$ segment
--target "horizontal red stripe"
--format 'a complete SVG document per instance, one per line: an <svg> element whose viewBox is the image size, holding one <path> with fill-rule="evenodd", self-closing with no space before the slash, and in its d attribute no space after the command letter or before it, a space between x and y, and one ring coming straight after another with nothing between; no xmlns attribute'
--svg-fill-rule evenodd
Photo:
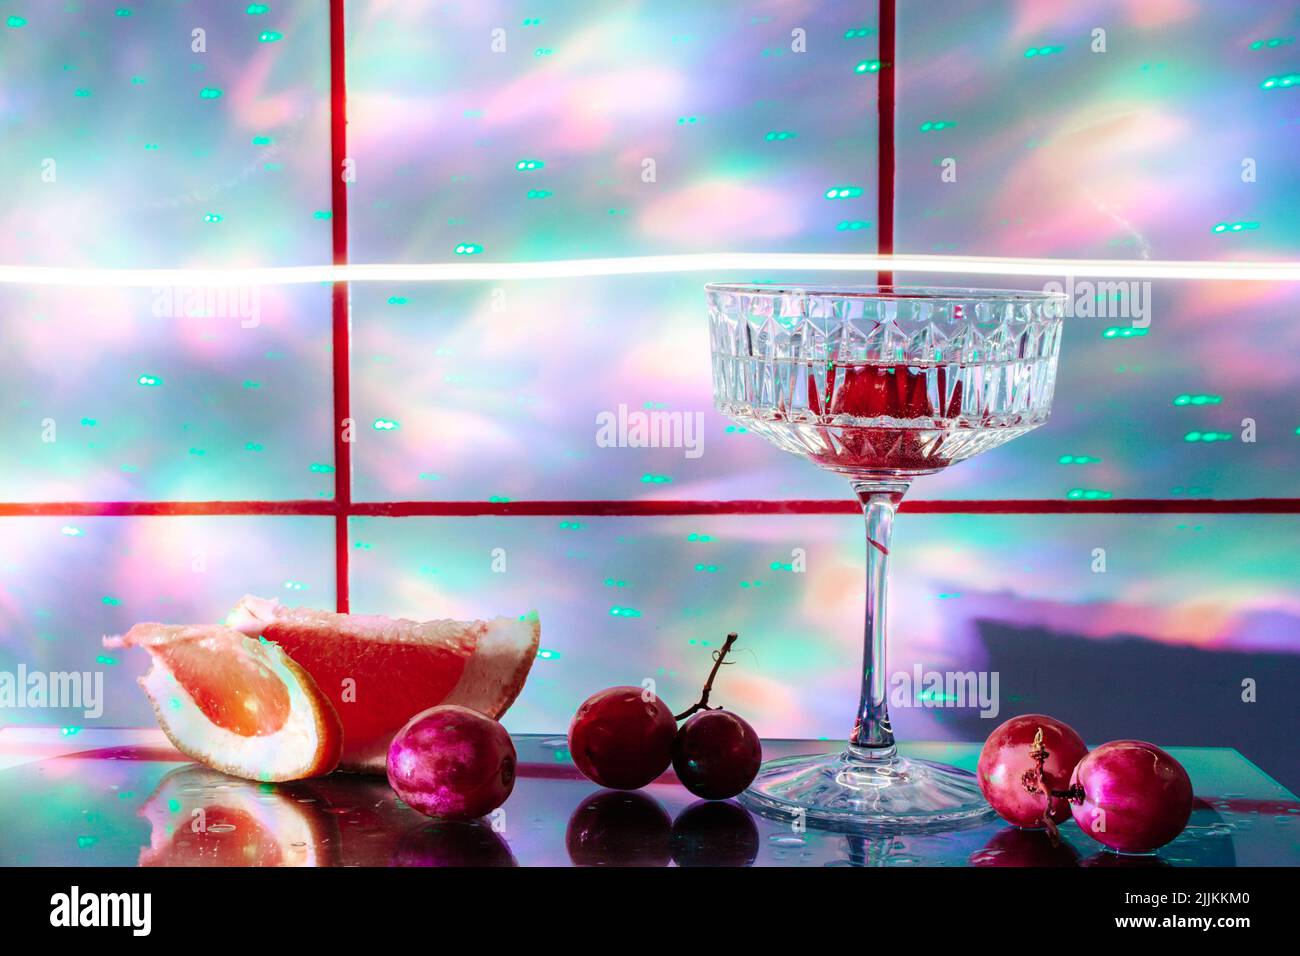
<svg viewBox="0 0 1300 956"><path fill-rule="evenodd" d="M249 501L0 502L0 517L21 516L238 516L242 515L404 517L507 516L647 516L803 514L857 514L860 508L853 499L733 500L542 500L504 502L433 501L353 502L346 506L330 500ZM1037 499L978 500L905 500L900 509L907 513L932 514L1300 514L1300 498L1186 499L1126 499L1088 501Z"/></svg>
<svg viewBox="0 0 1300 956"><path fill-rule="evenodd" d="M0 516L181 516L204 515L301 515L332 516L338 513L339 506L331 499L316 500L268 501L87 501L78 502L0 503Z"/></svg>

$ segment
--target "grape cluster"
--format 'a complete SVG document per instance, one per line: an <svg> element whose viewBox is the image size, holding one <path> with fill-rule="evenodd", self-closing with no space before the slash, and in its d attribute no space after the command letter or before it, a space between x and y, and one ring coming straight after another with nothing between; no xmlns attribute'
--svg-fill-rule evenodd
<svg viewBox="0 0 1300 956"><path fill-rule="evenodd" d="M1089 752L1081 738L1069 725L1044 715L1031 714L1012 718L995 729L982 748L976 774L981 791L997 813L1009 822L1023 828L1044 827L1056 841L1056 825L1071 815L1085 833L1106 846L1123 853L1149 853L1179 836L1190 818L1193 796L1191 781L1182 765L1163 749L1144 741L1122 740L1106 743Z"/></svg>
<svg viewBox="0 0 1300 956"><path fill-rule="evenodd" d="M650 783L672 766L681 784L694 795L714 801L736 796L752 782L761 764L761 745L757 734L749 723L730 711L708 705L713 679L738 636L732 633L714 657L714 665L698 702L678 716L650 690L633 686L614 686L595 693L580 705L571 723L568 736L569 751L576 766L587 777L603 787L633 791Z"/></svg>

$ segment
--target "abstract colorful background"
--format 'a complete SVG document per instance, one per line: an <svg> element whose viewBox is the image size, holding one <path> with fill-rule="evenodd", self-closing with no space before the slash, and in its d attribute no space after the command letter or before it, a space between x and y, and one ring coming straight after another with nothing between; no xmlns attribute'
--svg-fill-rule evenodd
<svg viewBox="0 0 1300 956"><path fill-rule="evenodd" d="M874 252L877 243L877 5L803 2L370 2L347 3L350 253L353 262L511 261L697 252ZM896 251L1093 258L1289 260L1300 250L1300 60L1294 4L1166 1L898 4ZM323 2L57 4L0 1L0 264L117 267L313 265L331 260L328 25ZM845 498L844 483L742 432L712 410L702 281L776 276L697 275L352 286L353 496L362 501ZM1087 736L1235 747L1295 789L1293 685L1300 677L1300 516L1245 514L905 515L896 526L891 670L997 670L1003 714L1048 710ZM768 736L842 737L857 694L863 553L854 516L574 517L354 518L349 529L353 610L428 617L541 611L544 652L507 724L514 731L558 731L591 690L654 675L669 700L690 698L726 630L740 629L743 649L718 694ZM254 325L231 315L159 315L159 291L0 285L4 375L0 377L0 501L318 499L334 494L329 287L262 287ZM1296 284L1154 281L1145 335L1106 335L1127 322L1081 317L1068 321L1052 422L1031 435L916 485L914 499L1293 498L1300 455ZM328 608L334 604L333 521L327 517L0 517L0 669L104 670L109 691L103 726L153 722L134 680L144 662L104 653L98 639L142 619L215 620L245 591ZM620 407L704 414L704 451L598 447L596 416ZM893 715L902 736L980 740L992 726L972 711L915 704ZM77 713L6 709L0 723L80 724ZM904 275L898 281L965 285L968 277ZM1258 702L1240 702L1244 679L1258 682ZM795 548L806 554L806 572L787 571ZM1106 548L1107 572L1093 572L1093 549ZM1038 289L1042 278L992 282Z"/></svg>

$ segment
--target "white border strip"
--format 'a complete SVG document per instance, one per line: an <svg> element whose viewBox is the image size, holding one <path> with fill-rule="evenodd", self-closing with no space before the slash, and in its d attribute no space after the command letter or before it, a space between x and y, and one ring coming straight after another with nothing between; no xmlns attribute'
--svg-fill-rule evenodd
<svg viewBox="0 0 1300 956"><path fill-rule="evenodd" d="M364 264L215 269L109 269L30 266L0 266L0 284L82 287L190 287L280 285L344 282L415 283L419 282L547 279L696 272L720 273L790 271L882 271L965 274L970 275L1242 281L1300 281L1300 262L1105 260L914 255L800 254L774 253L717 253L505 263L473 262L405 264Z"/></svg>

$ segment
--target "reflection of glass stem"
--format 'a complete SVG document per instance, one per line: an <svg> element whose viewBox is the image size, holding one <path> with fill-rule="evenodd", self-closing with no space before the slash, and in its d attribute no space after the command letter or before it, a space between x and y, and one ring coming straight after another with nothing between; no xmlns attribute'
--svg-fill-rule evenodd
<svg viewBox="0 0 1300 956"><path fill-rule="evenodd" d="M908 482L896 480L866 480L852 482L862 506L866 523L867 563L864 633L863 679L858 715L850 738L851 752L865 760L892 759L896 751L887 705L886 647L888 560L893 518L897 508L909 486Z"/></svg>
<svg viewBox="0 0 1300 956"><path fill-rule="evenodd" d="M884 866L896 848L901 845L901 841L891 836L882 837L846 836L850 864L854 866Z"/></svg>

